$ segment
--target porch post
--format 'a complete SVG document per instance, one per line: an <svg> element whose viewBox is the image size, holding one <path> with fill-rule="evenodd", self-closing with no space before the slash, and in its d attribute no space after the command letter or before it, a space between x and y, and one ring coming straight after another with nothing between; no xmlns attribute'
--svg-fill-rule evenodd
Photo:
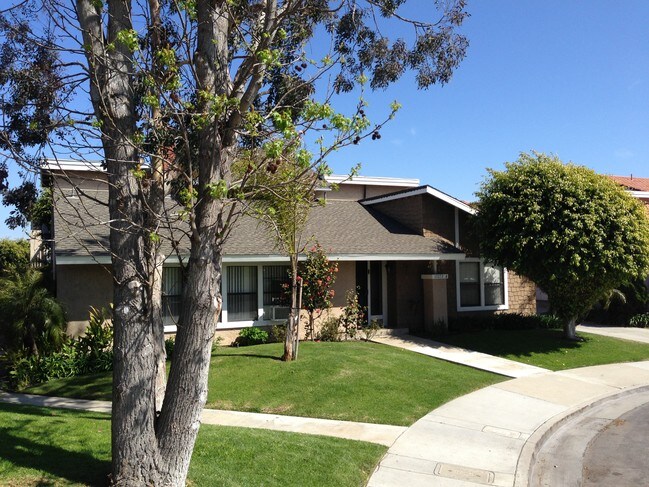
<svg viewBox="0 0 649 487"><path fill-rule="evenodd" d="M427 331L445 332L448 331L447 289L448 274L423 274L421 277L423 284L424 318L424 326ZM442 329L439 328L442 324Z"/></svg>

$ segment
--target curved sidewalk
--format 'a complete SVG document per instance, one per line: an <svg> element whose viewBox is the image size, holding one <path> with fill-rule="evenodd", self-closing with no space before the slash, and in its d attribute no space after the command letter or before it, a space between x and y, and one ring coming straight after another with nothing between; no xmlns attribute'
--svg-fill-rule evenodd
<svg viewBox="0 0 649 487"><path fill-rule="evenodd" d="M328 436L375 443L390 447L399 436L406 431L408 427L378 424L281 415L210 409L204 409L201 419L202 424L254 428ZM67 409L105 413L111 414L111 401L104 401L64 398L25 394L9 393L0 391L0 402L3 403Z"/></svg>
<svg viewBox="0 0 649 487"><path fill-rule="evenodd" d="M431 412L418 421L399 437L382 460L370 479L367 487L406 486L410 487L429 486L467 487L480 485L511 486L524 486L538 445L564 419L611 396L629 393L649 387L649 361L607 365L536 374L496 384L456 399Z"/></svg>
<svg viewBox="0 0 649 487"><path fill-rule="evenodd" d="M509 377L517 378L539 374L549 371L547 369L495 356L458 347L435 341L406 334L401 335L376 337L370 341L407 350L432 357Z"/></svg>
<svg viewBox="0 0 649 487"><path fill-rule="evenodd" d="M616 327L593 324L582 324L577 326L577 333L582 332L595 334L615 338L644 343L649 343L649 329L644 328L624 327Z"/></svg>

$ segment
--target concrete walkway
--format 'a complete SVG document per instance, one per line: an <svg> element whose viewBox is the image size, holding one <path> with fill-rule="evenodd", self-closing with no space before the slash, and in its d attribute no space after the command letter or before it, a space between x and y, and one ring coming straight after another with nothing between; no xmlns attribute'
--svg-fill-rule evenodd
<svg viewBox="0 0 649 487"><path fill-rule="evenodd" d="M375 443L387 446L394 444L395 440L408 429L407 427L367 423L351 422L313 418L209 409L203 409L202 424L255 428L328 436ZM45 407L49 407L107 413L111 413L111 403L107 401L97 401L0 392L0 402Z"/></svg>
<svg viewBox="0 0 649 487"><path fill-rule="evenodd" d="M530 376L548 372L546 369L494 356L449 345L431 340L404 334L405 335L377 337L371 341L404 349L436 358L499 374L508 377L517 378Z"/></svg>
<svg viewBox="0 0 649 487"><path fill-rule="evenodd" d="M399 437L382 460L370 479L368 487L382 487L406 485L410 487L426 486L473 487L480 485L511 486L527 486L530 469L538 449L545 439L567 418L611 397L649 389L649 361L635 363L606 365L532 375L496 384L454 400L433 411L418 421Z"/></svg>
<svg viewBox="0 0 649 487"><path fill-rule="evenodd" d="M629 327L614 327L601 325L587 324L577 326L577 332L582 332L589 333L638 342L649 343L649 329Z"/></svg>

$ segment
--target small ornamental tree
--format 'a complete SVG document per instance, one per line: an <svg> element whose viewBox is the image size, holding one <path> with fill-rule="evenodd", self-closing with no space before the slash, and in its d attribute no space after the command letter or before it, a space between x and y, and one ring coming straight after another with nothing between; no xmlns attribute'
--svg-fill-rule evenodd
<svg viewBox="0 0 649 487"><path fill-rule="evenodd" d="M649 223L645 208L615 183L585 167L562 163L557 157L537 153L527 154L523 153L516 162L506 164L506 171L489 170L490 176L482 185L478 194L478 211L474 222L482 254L487 258L531 279L547 293L552 310L563 321L565 337L576 340L575 326L577 319L585 315L597 301L614 289L639 277L645 277L649 271Z"/></svg>
<svg viewBox="0 0 649 487"><path fill-rule="evenodd" d="M334 294L332 287L335 281L338 270L338 266L336 262L329 261L326 254L318 243L306 252L306 260L299 265L299 276L302 280L302 307L307 311L309 318L307 330L312 340L314 336L314 328L315 320L321 316L324 310L329 310L332 306L332 301Z"/></svg>

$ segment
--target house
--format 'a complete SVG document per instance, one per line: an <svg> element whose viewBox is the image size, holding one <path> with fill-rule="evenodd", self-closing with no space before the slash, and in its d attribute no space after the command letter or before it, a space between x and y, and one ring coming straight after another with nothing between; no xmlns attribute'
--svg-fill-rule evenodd
<svg viewBox="0 0 649 487"><path fill-rule="evenodd" d="M608 175L607 177L624 187L625 190L632 196L640 200L645 206L649 214L649 178L639 178L632 175L628 176L620 176ZM644 282L647 288L649 288L649 277Z"/></svg>
<svg viewBox="0 0 649 487"><path fill-rule="evenodd" d="M624 176L606 175L606 177L622 186L629 194L643 203L649 213L649 178L639 178L632 175L628 176ZM539 288L537 288L537 307L539 311L545 311L549 310L549 303L547 294ZM645 281L646 286L649 288L649 276Z"/></svg>
<svg viewBox="0 0 649 487"><path fill-rule="evenodd" d="M620 185L634 197L638 199L647 206L649 206L649 178L639 178L632 175L628 176L620 176L608 175L607 177Z"/></svg>
<svg viewBox="0 0 649 487"><path fill-rule="evenodd" d="M377 320L387 327L420 329L437 321L473 313L513 312L531 314L536 312L535 285L530 281L480 259L477 243L469 236L467 220L474 211L469 205L415 179L331 176L326 181L337 184L337 189L324 188L321 195L327 202L312 209L303 235L313 237L340 266L335 285L334 312L343 308L346 290L358 289L360 302L367 307L370 320ZM86 323L89 306L108 306L112 295L111 262L108 240L107 178L99 166L59 160L45 167L44 180L54 189L53 246L52 253L58 297L67 309L71 334L79 332ZM251 217L242 216L235 225L225 245L222 288L223 308L217 330L229 340L243 327L268 324L286 317L288 309L278 304L288 269L288 258L279 251L266 228ZM162 283L165 331L174 332L182 288L181 269L182 253L176 255L164 241L162 251L166 255Z"/></svg>

